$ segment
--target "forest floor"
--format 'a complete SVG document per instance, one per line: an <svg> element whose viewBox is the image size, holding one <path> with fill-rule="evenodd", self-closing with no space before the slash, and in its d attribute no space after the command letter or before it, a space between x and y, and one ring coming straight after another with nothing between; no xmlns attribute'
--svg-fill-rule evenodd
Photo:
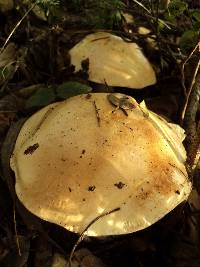
<svg viewBox="0 0 200 267"><path fill-rule="evenodd" d="M56 101L60 101L74 95L90 91L95 92L120 92L134 97L138 102L145 101L148 108L184 128L187 136L184 142L188 157L186 163L190 179L193 183L193 190L189 199L152 226L144 230L123 236L111 237L106 239L90 238L84 239L76 249L71 263L71 267L157 267L200 267L200 196L200 166L199 162L200 138L200 75L199 71L200 61L200 1L108 1L107 6L105 1L72 1L68 5L61 1L59 6L57 1L42 1L32 4L27 1L0 1L0 140L1 156L0 179L0 267L63 267L67 266L70 254L78 239L77 235L51 223L45 222L27 211L19 201L15 193L15 180L14 175L10 168L10 159L17 136L24 120L43 107ZM132 42L137 42L152 65L156 73L157 83L140 90L136 90L123 87L101 87L88 80L87 69L75 74L70 62L69 50L86 35L97 31L104 31L115 34ZM148 33L144 34L139 31L140 26L148 29Z"/></svg>

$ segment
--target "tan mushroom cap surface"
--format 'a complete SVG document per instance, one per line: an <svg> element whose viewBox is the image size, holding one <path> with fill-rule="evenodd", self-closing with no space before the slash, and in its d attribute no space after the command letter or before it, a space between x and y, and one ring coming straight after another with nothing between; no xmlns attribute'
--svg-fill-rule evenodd
<svg viewBox="0 0 200 267"><path fill-rule="evenodd" d="M43 219L60 225L73 232L81 233L93 219L106 212L119 208L119 210L101 218L89 227L87 235L94 236L124 234L134 232L146 228L160 219L188 197L191 190L191 184L188 180L184 165L185 153L182 143L182 134L180 130L177 135L172 126L158 116L153 113L149 112L139 105L132 109L126 109L127 115L120 109L114 111L115 107L108 101L108 94L102 93L75 96L59 103L52 104L42 109L27 120L20 131L11 160L11 167L14 171L16 176L16 192L18 197L28 210ZM129 101L136 102L133 98L129 97ZM125 96L118 93L118 97Z"/></svg>
<svg viewBox="0 0 200 267"><path fill-rule="evenodd" d="M143 88L147 86L152 85L156 83L156 78L155 73L152 67L147 59L143 54L139 46L135 43L125 41L121 38L112 34L104 32L97 32L87 36L70 50L69 52L71 59L71 64L75 66L75 72L81 70L81 62L89 58L89 80L98 83L107 84L111 86L119 86L138 89Z"/></svg>

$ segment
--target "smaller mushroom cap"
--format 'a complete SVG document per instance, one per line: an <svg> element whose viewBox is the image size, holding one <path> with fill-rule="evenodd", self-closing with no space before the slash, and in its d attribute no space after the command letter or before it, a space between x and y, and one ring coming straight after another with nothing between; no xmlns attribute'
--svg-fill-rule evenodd
<svg viewBox="0 0 200 267"><path fill-rule="evenodd" d="M156 78L155 73L152 67L147 59L143 54L141 50L137 44L132 42L126 41L119 37L105 32L99 32L88 35L81 41L70 50L69 53L71 57L71 64L75 66L75 73L82 69L81 62L89 58L89 80L98 83L107 84L111 86L127 87L130 88L139 89L156 83Z"/></svg>
<svg viewBox="0 0 200 267"><path fill-rule="evenodd" d="M184 165L186 154L182 144L183 134L182 130L168 123L163 119L146 108L144 103L140 105L132 98L121 94L111 95L103 93L81 95L70 98L63 102L51 104L36 113L25 122L18 136L11 161L11 168L15 171L16 181L16 192L18 197L28 210L43 219L60 225L73 232L80 233L87 227L92 220L105 213L118 208L115 212L101 218L89 227L86 234L90 236L99 236L131 233L146 228L160 219L182 202L187 199L192 187ZM118 110L111 100L122 99Z"/></svg>

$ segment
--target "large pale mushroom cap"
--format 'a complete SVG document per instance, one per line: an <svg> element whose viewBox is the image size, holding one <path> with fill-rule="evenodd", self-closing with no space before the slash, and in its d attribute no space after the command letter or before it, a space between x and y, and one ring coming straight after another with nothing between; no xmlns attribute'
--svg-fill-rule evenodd
<svg viewBox="0 0 200 267"><path fill-rule="evenodd" d="M69 53L71 57L71 64L75 66L75 72L81 70L81 62L89 58L89 80L95 82L104 84L106 83L111 86L118 86L139 89L156 83L156 78L155 73L152 67L146 58L137 44L129 41L125 41L121 38L112 34L104 32L99 32L88 35L81 41L70 50Z"/></svg>
<svg viewBox="0 0 200 267"><path fill-rule="evenodd" d="M16 176L16 192L20 200L28 210L43 219L60 225L71 231L78 233L82 232L92 220L101 214L120 207L119 210L101 218L89 227L87 234L91 236L125 234L140 230L149 226L164 216L187 198L191 190L191 184L188 179L184 165L185 157L185 151L182 145L182 134L179 129L178 135L173 126L146 109L143 105L139 106L133 98L126 99L130 105L122 104L127 114L121 109L113 111L115 107L109 100L108 94L101 93L95 94L81 95L70 98L63 102L52 104L42 109L26 121L19 134L11 160L11 166ZM125 95L117 94L118 99Z"/></svg>

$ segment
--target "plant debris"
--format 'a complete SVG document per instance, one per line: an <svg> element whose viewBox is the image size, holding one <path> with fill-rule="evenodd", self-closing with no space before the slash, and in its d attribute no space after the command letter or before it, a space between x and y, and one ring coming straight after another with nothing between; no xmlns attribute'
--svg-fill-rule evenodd
<svg viewBox="0 0 200 267"><path fill-rule="evenodd" d="M70 1L54 0L28 0L22 1L0 0L0 143L1 158L0 179L0 267L66 267L71 260L71 267L127 267L131 266L142 267L200 267L200 149L200 80L199 55L200 17L200 4L198 0L145 1L133 0L107 0L103 1L93 0L74 0ZM15 191L15 179L9 163L18 133L27 118L46 105L63 100L76 95L86 93L86 100L91 101L91 92L105 92L109 94L108 100L113 107L113 116L123 111L125 120L129 119L129 112L139 106L145 118L149 116L142 102L144 99L148 108L171 122L182 125L186 134L184 144L187 151L187 169L193 184L193 190L187 202L181 205L157 223L145 230L123 236L104 238L86 238L83 231L81 236L65 231L60 227L37 218L26 209L17 198ZM119 36L124 42L137 44L151 64L156 74L157 83L141 90L135 90L125 87L107 86L105 78L102 85L89 81L91 61L86 58L81 61L81 69L75 73L75 68L71 63L69 51L89 34L103 32ZM32 157L41 144L36 142L24 150L27 157ZM119 178L111 185L119 192L126 190L126 185ZM99 186L92 183L84 188L88 194L95 194ZM99 126L102 126L101 113L95 101L93 104ZM115 93L130 95L136 99L136 103L130 103L129 99L119 99ZM82 162L89 154L84 148L78 148ZM67 188L71 195L80 185ZM35 134L47 117L48 113L37 128ZM81 203L85 205L87 198L83 198ZM180 195L179 190L175 190L174 194ZM60 155L61 162L67 161ZM125 60L130 61L129 53ZM102 145L108 145L107 139ZM81 248L74 253L77 246ZM88 165L92 165L92 157Z"/></svg>

